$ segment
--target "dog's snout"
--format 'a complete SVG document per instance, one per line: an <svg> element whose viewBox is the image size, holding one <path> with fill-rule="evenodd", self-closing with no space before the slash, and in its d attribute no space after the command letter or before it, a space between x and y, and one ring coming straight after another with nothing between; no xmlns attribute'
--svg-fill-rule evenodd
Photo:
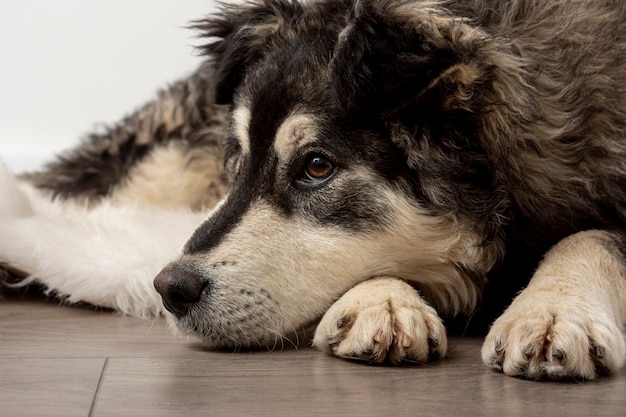
<svg viewBox="0 0 626 417"><path fill-rule="evenodd" d="M190 306L198 301L201 297L203 292L209 283L198 275L174 266L168 266L161 271L154 280L154 286L162 298L165 308L172 313L179 317L186 315Z"/></svg>

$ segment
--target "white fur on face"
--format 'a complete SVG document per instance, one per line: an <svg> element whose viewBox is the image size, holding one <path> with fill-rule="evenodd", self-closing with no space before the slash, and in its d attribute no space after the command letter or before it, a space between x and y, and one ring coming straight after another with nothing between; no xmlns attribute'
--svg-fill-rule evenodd
<svg viewBox="0 0 626 417"><path fill-rule="evenodd" d="M237 106L232 113L232 126L233 132L238 139L242 154L249 154L250 150L249 125L251 118L251 110L246 106Z"/></svg>
<svg viewBox="0 0 626 417"><path fill-rule="evenodd" d="M189 264L209 280L209 290L200 303L192 307L190 314L179 320L178 325L181 330L201 336L212 347L264 346L272 348L285 337L290 337L315 321L346 291L360 282L379 276L393 276L417 283L435 306L454 311L473 308L477 297L477 289L453 264L475 264L481 261L482 253L472 237L450 220L425 215L422 210L384 185L379 185L380 198L387 202L389 215L384 228L356 233L347 231L338 226L313 224L296 216L287 218L281 215L270 205L262 200L255 202L232 231L207 254L184 255L180 262Z"/></svg>

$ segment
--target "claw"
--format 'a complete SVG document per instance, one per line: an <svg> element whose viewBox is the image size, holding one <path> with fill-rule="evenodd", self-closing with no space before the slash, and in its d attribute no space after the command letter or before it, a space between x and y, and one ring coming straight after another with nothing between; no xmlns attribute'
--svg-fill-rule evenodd
<svg viewBox="0 0 626 417"><path fill-rule="evenodd" d="M382 330L378 330L374 335L373 337L374 341L378 343L382 343L384 340L384 334Z"/></svg>
<svg viewBox="0 0 626 417"><path fill-rule="evenodd" d="M404 348L409 348L412 344L412 340L406 333L402 333L401 342L401 346Z"/></svg>

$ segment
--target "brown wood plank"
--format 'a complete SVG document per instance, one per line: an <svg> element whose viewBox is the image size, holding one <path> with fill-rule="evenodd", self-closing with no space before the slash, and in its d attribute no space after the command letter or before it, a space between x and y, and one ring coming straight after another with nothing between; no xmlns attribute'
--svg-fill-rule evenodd
<svg viewBox="0 0 626 417"><path fill-rule="evenodd" d="M6 417L57 417L88 416L92 405L106 359L96 358L14 358L0 358L0 415Z"/></svg>
<svg viewBox="0 0 626 417"><path fill-rule="evenodd" d="M618 376L585 383L539 383L510 378L484 368L479 362L480 340L452 339L451 357L439 363L425 366L395 367L371 366L338 360L309 349L271 353L233 354L206 353L203 357L121 358L111 360L94 409L94 416L116 416L133 409L133 415L159 416L184 415L243 415L266 416L288 415L401 416L483 415L490 416L537 416L541 415L594 416L622 416L626 410L626 377L623 373Z"/></svg>
<svg viewBox="0 0 626 417"><path fill-rule="evenodd" d="M146 320L123 316L107 311L99 311L89 308L77 308L59 305L56 301L37 298L13 299L0 300L0 357L89 357L134 356L139 355L147 357L155 355L159 356L168 351L185 350L180 338L173 336L164 319Z"/></svg>
<svg viewBox="0 0 626 417"><path fill-rule="evenodd" d="M220 353L203 350L196 342L173 337L164 319L143 320L119 316L105 311L59 306L57 302L39 299L15 297L0 301L0 416L63 415L103 416L240 415L268 416L289 415L403 416L407 415L438 416L452 415L519 416L626 416L626 370L613 376L583 383L565 382L530 382L507 377L485 368L480 361L480 338L451 337L449 358L433 364L401 367L372 366L335 359L307 347L280 352Z"/></svg>

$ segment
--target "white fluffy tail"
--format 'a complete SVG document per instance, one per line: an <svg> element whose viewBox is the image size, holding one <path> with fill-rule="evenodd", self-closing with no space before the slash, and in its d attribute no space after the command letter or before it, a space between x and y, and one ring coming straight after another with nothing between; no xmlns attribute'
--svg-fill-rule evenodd
<svg viewBox="0 0 626 417"><path fill-rule="evenodd" d="M142 206L119 207L104 203L92 208L72 201L55 200L45 193L17 180L0 160L0 261L30 275L25 282L36 282L65 298L70 303L83 302L114 309L126 314L143 317L159 314L162 310L162 303L152 284L153 279L164 266L177 255L181 246L207 215L183 210L176 211Z"/></svg>
<svg viewBox="0 0 626 417"><path fill-rule="evenodd" d="M5 164L0 159L0 219L11 216L19 217L33 215L33 208L28 197L23 193L19 191L17 183L13 175ZM0 239L2 239L2 235L0 235Z"/></svg>

